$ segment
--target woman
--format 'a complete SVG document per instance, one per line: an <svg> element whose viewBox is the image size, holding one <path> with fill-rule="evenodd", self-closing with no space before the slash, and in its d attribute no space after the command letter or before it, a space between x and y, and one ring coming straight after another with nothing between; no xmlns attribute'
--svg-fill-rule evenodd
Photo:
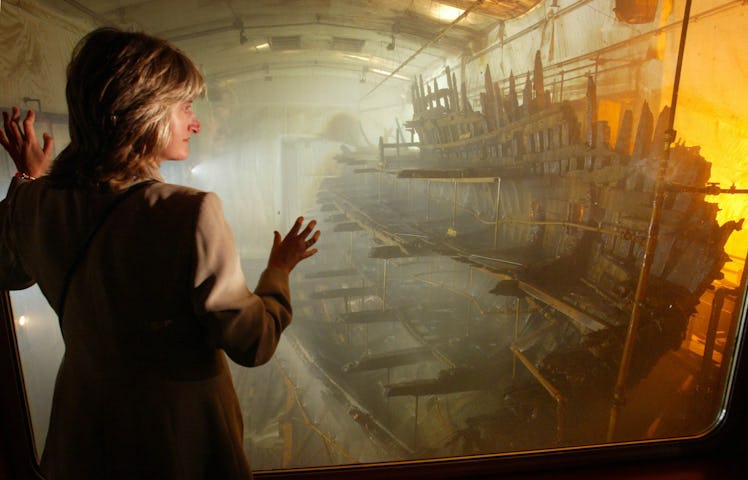
<svg viewBox="0 0 748 480"><path fill-rule="evenodd" d="M250 469L242 445L242 418L224 353L240 365L253 366L268 361L292 315L288 276L298 262L314 254L319 231L300 217L283 240L276 231L268 262L253 293L247 287L231 232L217 195L163 182L158 171L161 161L187 158L190 137L201 130L190 103L205 92L204 80L190 60L167 42L142 34L107 28L92 32L77 45L68 68L67 97L71 143L57 158L46 176L54 141L46 134L41 148L34 133L32 111L21 124L19 110L3 113L5 134L0 133L0 142L16 163L17 173L0 208L0 289L21 289L36 283L58 314L66 349L56 382L48 434L41 464L48 479L251 478Z"/></svg>

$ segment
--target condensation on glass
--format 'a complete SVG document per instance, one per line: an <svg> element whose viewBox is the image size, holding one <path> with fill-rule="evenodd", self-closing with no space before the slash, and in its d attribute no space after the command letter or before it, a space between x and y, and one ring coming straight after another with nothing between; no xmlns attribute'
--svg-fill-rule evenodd
<svg viewBox="0 0 748 480"><path fill-rule="evenodd" d="M452 59L411 81L393 79L374 95L364 96L373 84L355 90L331 76L313 94L330 100L329 105L303 106L305 79L212 82L207 98L195 105L204 127L189 161L163 167L168 180L218 192L236 237L251 288L263 266L274 229L285 230L299 213L317 219L323 234L318 254L297 270L292 278L295 318L272 362L256 369L232 368L245 419L245 447L255 470L486 454L699 436L713 428L725 406L743 302L746 239L740 228L748 206L743 189L748 189L746 120L737 115L748 106L746 92L731 88L746 83L739 4L698 1L691 13L700 19L689 27L674 125L669 124L684 2L656 2L651 15L626 9L635 2L577 2L552 0L486 33L486 49ZM55 372L63 349L55 317L35 288L11 295L37 446L42 447ZM57 136L64 138L64 120L42 114Z"/></svg>

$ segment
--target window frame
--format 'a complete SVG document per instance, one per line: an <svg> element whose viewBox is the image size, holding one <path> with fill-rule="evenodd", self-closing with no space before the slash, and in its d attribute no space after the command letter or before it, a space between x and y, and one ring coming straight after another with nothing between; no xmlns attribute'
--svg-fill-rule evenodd
<svg viewBox="0 0 748 480"><path fill-rule="evenodd" d="M37 479L44 478L38 470L33 434L24 381L21 368L20 355L16 338L13 312L9 292L3 290L0 294L0 386L0 424L4 425L0 430L0 444L3 448L0 457L0 478Z"/></svg>

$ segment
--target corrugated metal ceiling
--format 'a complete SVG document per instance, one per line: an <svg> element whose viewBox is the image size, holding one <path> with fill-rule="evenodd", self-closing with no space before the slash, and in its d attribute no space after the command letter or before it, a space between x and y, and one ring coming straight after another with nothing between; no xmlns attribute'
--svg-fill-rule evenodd
<svg viewBox="0 0 748 480"><path fill-rule="evenodd" d="M308 74L310 68L325 69L327 74L358 75L367 68L391 71L410 59L399 73L406 78L442 64L448 59L479 49L485 35L502 21L522 15L538 4L540 0L486 0L479 2L468 0L305 0L252 0L186 0L181 2L158 0L43 0L45 4L70 16L81 18L99 25L108 24L145 31L170 40L190 53L209 78L222 79L237 76L264 75L270 70L274 76ZM471 8L471 12L454 25L450 26L462 11Z"/></svg>

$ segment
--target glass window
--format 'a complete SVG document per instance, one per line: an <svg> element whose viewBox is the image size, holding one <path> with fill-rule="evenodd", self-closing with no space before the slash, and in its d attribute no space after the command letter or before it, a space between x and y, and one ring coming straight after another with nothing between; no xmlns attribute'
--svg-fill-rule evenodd
<svg viewBox="0 0 748 480"><path fill-rule="evenodd" d="M41 127L55 134L58 151L66 145L64 66L77 39L104 21L145 30L175 42L203 69L209 85L207 97L194 105L203 127L188 161L163 165L165 179L219 193L236 238L250 289L264 266L274 230L286 230L298 214L317 219L323 232L318 254L293 272L294 319L271 362L259 368L231 367L245 422L245 448L255 471L510 453L626 442L643 442L704 436L720 422L734 381L731 372L744 307L748 173L747 95L748 60L744 54L746 13L740 2L704 0L692 5L684 49L679 56L685 1L543 0L512 3L514 12L491 2L459 19L461 11L431 10L441 2L385 2L389 16L372 11L368 2L305 2L284 8L249 2L192 2L175 12L169 2L74 2L2 3L0 69L9 80L0 95L0 105L38 109ZM64 348L53 312L35 287L11 295L37 450L43 449L55 373ZM14 171L6 154L0 163L8 179Z"/></svg>

